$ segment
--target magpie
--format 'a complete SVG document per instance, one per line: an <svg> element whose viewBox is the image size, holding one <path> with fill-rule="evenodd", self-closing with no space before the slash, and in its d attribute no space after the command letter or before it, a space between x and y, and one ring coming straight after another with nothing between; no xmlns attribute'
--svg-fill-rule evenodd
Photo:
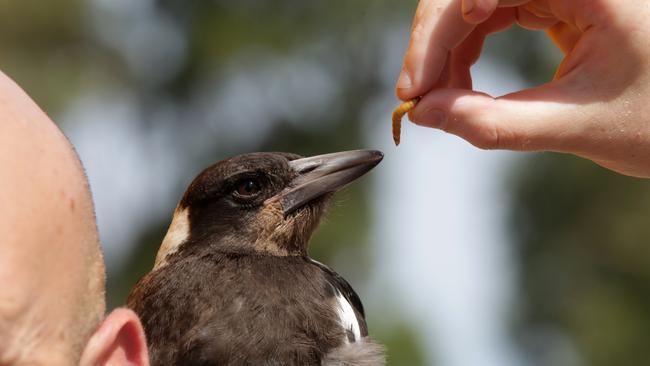
<svg viewBox="0 0 650 366"><path fill-rule="evenodd" d="M383 348L369 337L362 303L348 282L331 269L307 256L309 239L321 220L334 193L366 173L382 160L383 153L372 150L357 150L307 157L286 153L253 153L236 156L216 163L199 174L188 187L176 209L170 226L156 256L153 269L135 284L128 297L126 305L138 314L145 330L152 365L319 365L328 366L385 365Z"/></svg>

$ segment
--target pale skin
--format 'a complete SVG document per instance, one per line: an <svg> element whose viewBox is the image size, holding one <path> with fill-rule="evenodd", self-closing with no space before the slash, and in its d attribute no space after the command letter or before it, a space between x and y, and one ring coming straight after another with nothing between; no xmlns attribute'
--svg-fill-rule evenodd
<svg viewBox="0 0 650 366"><path fill-rule="evenodd" d="M501 0L421 0L417 9L402 70L396 86L397 97L405 101L422 95L421 101L409 115L411 120L421 125L440 129L459 136L480 148L526 151L551 151L575 154L622 174L650 178L650 4L644 0ZM484 39L488 35L506 28L515 23L527 29L544 30L565 56L549 83L496 98L473 90L469 68L480 56Z"/></svg>
<svg viewBox="0 0 650 366"><path fill-rule="evenodd" d="M27 95L7 76L0 73L0 326L0 365L149 365L144 334L137 316L129 309L118 309L105 316L103 260L101 256L91 197L83 170L71 146L61 132Z"/></svg>

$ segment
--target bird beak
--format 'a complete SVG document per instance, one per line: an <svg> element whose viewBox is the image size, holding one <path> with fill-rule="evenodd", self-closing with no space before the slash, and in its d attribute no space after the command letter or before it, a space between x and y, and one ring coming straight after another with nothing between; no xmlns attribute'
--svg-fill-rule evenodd
<svg viewBox="0 0 650 366"><path fill-rule="evenodd" d="M336 192L363 175L377 165L383 159L383 153L375 150L355 150L321 155L289 161L289 165L297 174L288 188L271 199L280 200L285 216L324 194Z"/></svg>

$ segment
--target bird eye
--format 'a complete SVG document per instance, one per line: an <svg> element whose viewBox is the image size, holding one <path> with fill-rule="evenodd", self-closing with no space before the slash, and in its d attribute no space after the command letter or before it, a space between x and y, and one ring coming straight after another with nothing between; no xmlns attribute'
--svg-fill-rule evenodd
<svg viewBox="0 0 650 366"><path fill-rule="evenodd" d="M245 198L251 197L258 194L261 189L259 184L254 180L250 179L246 179L237 183L235 191L236 195Z"/></svg>

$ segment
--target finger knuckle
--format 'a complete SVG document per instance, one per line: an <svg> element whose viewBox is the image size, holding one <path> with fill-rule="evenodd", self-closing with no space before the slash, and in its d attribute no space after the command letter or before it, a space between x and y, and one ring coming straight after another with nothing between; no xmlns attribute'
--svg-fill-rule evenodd
<svg viewBox="0 0 650 366"><path fill-rule="evenodd" d="M512 149L517 140L511 132L504 129L493 123L486 123L484 128L480 129L472 143L477 147L484 150L508 149Z"/></svg>

